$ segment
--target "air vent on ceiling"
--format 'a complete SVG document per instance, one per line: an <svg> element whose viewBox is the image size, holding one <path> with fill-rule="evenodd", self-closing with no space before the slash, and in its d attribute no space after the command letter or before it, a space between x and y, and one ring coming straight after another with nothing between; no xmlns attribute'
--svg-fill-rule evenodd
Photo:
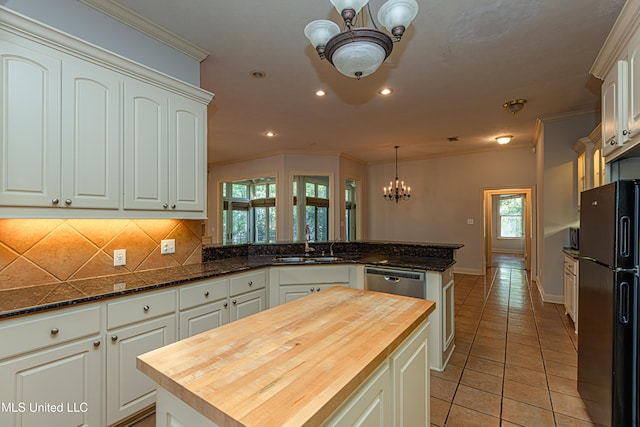
<svg viewBox="0 0 640 427"><path fill-rule="evenodd" d="M449 137L446 139L450 142L454 142L459 141L459 138L456 136L451 136L453 137Z"/></svg>

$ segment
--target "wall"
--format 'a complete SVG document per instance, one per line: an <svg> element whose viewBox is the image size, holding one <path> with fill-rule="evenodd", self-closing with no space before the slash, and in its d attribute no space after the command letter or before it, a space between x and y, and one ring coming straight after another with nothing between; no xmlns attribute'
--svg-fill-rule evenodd
<svg viewBox="0 0 640 427"><path fill-rule="evenodd" d="M297 175L330 175L332 200L340 201L332 205L330 225L332 240L344 236L344 201L345 181L347 177L364 180L366 170L364 165L354 160L345 159L338 155L277 154L272 156L234 163L209 167L208 186L208 213L207 232L213 242L217 243L222 241L219 222L222 209L220 199L220 183L224 182L264 176L276 176L277 236L277 241L287 242L292 240L292 176Z"/></svg>
<svg viewBox="0 0 640 427"><path fill-rule="evenodd" d="M538 227L538 256L540 260L537 272L538 289L546 302L563 303L563 261L562 248L569 245L569 235L568 228L579 225L579 213L577 203L578 192L577 185L577 155L573 148L578 139L589 135L599 122L599 117L596 112L562 119L542 119L540 125L540 135L538 139L538 146L539 193L544 195L539 201L538 208L540 229Z"/></svg>
<svg viewBox="0 0 640 427"><path fill-rule="evenodd" d="M437 243L461 243L466 246L457 251L456 271L483 275L483 190L488 189L533 187L535 183L535 156L531 147L515 148L503 147L500 149L488 152L401 162L399 164L399 175L411 189L412 196L409 201L397 203L385 201L380 194L383 185L395 176L395 163L373 165L368 168L368 201L367 206L368 238L372 240L415 241ZM471 219L473 224L466 223Z"/></svg>
<svg viewBox="0 0 640 427"><path fill-rule="evenodd" d="M1 5L55 28L140 63L196 86L200 86L200 65L198 61L163 44L82 3L78 0L0 0Z"/></svg>
<svg viewBox="0 0 640 427"><path fill-rule="evenodd" d="M203 221L195 220L117 220L95 219L0 219L0 289L10 289L54 283L71 280L183 265L200 263L202 258L201 230ZM160 243L161 239L176 239L176 254L160 255ZM113 253L114 249L126 249L126 266L113 267Z"/></svg>

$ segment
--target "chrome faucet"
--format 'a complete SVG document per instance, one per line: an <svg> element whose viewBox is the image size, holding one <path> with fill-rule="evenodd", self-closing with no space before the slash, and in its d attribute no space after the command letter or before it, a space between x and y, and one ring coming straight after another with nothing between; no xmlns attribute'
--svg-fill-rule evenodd
<svg viewBox="0 0 640 427"><path fill-rule="evenodd" d="M309 241L310 233L308 224L306 225L305 226L305 255L308 256L310 252L315 251L315 249L310 247L309 245Z"/></svg>
<svg viewBox="0 0 640 427"><path fill-rule="evenodd" d="M330 246L330 255L334 257L333 246L336 242L340 240L340 238L337 238L333 241L332 242Z"/></svg>

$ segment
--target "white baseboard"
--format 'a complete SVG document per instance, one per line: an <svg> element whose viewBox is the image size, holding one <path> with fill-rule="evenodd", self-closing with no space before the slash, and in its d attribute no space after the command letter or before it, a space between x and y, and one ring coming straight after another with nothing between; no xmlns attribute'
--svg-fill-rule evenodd
<svg viewBox="0 0 640 427"><path fill-rule="evenodd" d="M536 281L536 286L541 297L543 301L543 302L547 303L564 304L564 295L547 294L545 293L540 281Z"/></svg>
<svg viewBox="0 0 640 427"><path fill-rule="evenodd" d="M462 268L454 267L454 273L460 274L475 275L484 275L484 271L481 269Z"/></svg>

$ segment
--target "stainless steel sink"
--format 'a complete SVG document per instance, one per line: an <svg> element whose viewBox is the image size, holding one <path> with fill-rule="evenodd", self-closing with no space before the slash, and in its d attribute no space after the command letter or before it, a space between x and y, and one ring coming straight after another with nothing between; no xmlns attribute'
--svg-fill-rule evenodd
<svg viewBox="0 0 640 427"><path fill-rule="evenodd" d="M344 258L336 256L335 256L320 256L316 257L313 257L311 258L318 262L331 262L340 261Z"/></svg>
<svg viewBox="0 0 640 427"><path fill-rule="evenodd" d="M333 262L342 260L342 257L332 256L316 256L312 257L290 256L284 256L282 257L276 257L274 261L281 263L303 263L326 262Z"/></svg>
<svg viewBox="0 0 640 427"><path fill-rule="evenodd" d="M303 257L292 256L288 257L276 257L275 260L276 262L287 263L302 263L315 262L313 258L307 257Z"/></svg>

